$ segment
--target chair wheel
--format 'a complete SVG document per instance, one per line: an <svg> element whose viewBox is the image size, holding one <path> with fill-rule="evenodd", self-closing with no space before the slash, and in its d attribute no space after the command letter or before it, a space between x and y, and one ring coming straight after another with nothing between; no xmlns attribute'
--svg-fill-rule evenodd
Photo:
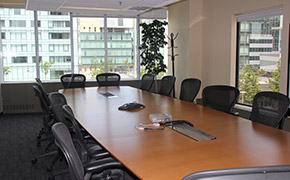
<svg viewBox="0 0 290 180"><path fill-rule="evenodd" d="M34 157L31 161L32 164L36 164L37 163L37 159L35 158Z"/></svg>
<svg viewBox="0 0 290 180"><path fill-rule="evenodd" d="M37 147L40 147L41 145L41 143L39 142L37 142Z"/></svg>
<svg viewBox="0 0 290 180"><path fill-rule="evenodd" d="M47 165L47 171L50 172L51 172L53 167L51 166L53 165L49 165L48 167Z"/></svg>

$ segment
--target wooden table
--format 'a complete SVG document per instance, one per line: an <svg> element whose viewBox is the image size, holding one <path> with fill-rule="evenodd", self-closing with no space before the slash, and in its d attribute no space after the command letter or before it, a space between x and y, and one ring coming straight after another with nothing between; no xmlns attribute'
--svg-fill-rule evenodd
<svg viewBox="0 0 290 180"><path fill-rule="evenodd" d="M76 117L82 126L116 158L138 177L145 180L157 180L180 179L189 174L196 171L226 168L277 165L283 165L290 164L290 133L288 132L252 122L248 120L201 106L160 95L154 94L130 87L96 87L81 89L69 89L62 91L67 99L68 103L72 108ZM209 141L197 142L166 127L163 131L144 131L135 129L134 126L140 123L151 123L148 115L152 113L167 113L171 114L174 120L187 120L194 124L196 128L213 135L219 139ZM145 105L145 109L130 112L117 110L119 106L132 101L136 101ZM100 94L100 92L109 92L119 96L114 98L107 98Z"/></svg>

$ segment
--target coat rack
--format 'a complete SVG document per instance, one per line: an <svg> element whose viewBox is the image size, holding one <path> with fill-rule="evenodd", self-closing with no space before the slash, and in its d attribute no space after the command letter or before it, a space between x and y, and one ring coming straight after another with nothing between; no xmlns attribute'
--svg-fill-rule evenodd
<svg viewBox="0 0 290 180"><path fill-rule="evenodd" d="M178 32L175 36L172 32L170 35L171 36L167 38L170 40L171 47L168 47L169 49L171 48L171 55L168 56L171 56L172 66L172 74L175 78L175 70L174 66L175 67L174 63L175 59L175 56L178 56L178 54L174 54L174 49L178 47L174 46L174 40L177 38L178 34ZM175 84L173 87L173 97L175 97Z"/></svg>

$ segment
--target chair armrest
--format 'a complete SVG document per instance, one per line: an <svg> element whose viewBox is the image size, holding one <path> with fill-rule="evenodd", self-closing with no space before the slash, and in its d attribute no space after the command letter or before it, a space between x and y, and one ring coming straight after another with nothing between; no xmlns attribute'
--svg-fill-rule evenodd
<svg viewBox="0 0 290 180"><path fill-rule="evenodd" d="M231 114L239 117L239 115L240 117L239 112L232 112Z"/></svg>

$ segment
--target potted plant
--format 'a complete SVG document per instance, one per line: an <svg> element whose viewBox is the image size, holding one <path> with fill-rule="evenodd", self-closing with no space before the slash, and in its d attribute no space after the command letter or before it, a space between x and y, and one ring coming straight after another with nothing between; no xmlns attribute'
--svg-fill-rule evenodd
<svg viewBox="0 0 290 180"><path fill-rule="evenodd" d="M164 46L168 43L165 41L166 36L165 35L165 27L168 23L165 21L155 20L151 23L141 23L140 25L142 28L142 42L139 48L141 51L140 58L141 56L141 66L145 66L145 73L150 73L155 75L156 76L161 72L166 72L167 67L164 63L164 57L160 51L160 49L165 47Z"/></svg>

